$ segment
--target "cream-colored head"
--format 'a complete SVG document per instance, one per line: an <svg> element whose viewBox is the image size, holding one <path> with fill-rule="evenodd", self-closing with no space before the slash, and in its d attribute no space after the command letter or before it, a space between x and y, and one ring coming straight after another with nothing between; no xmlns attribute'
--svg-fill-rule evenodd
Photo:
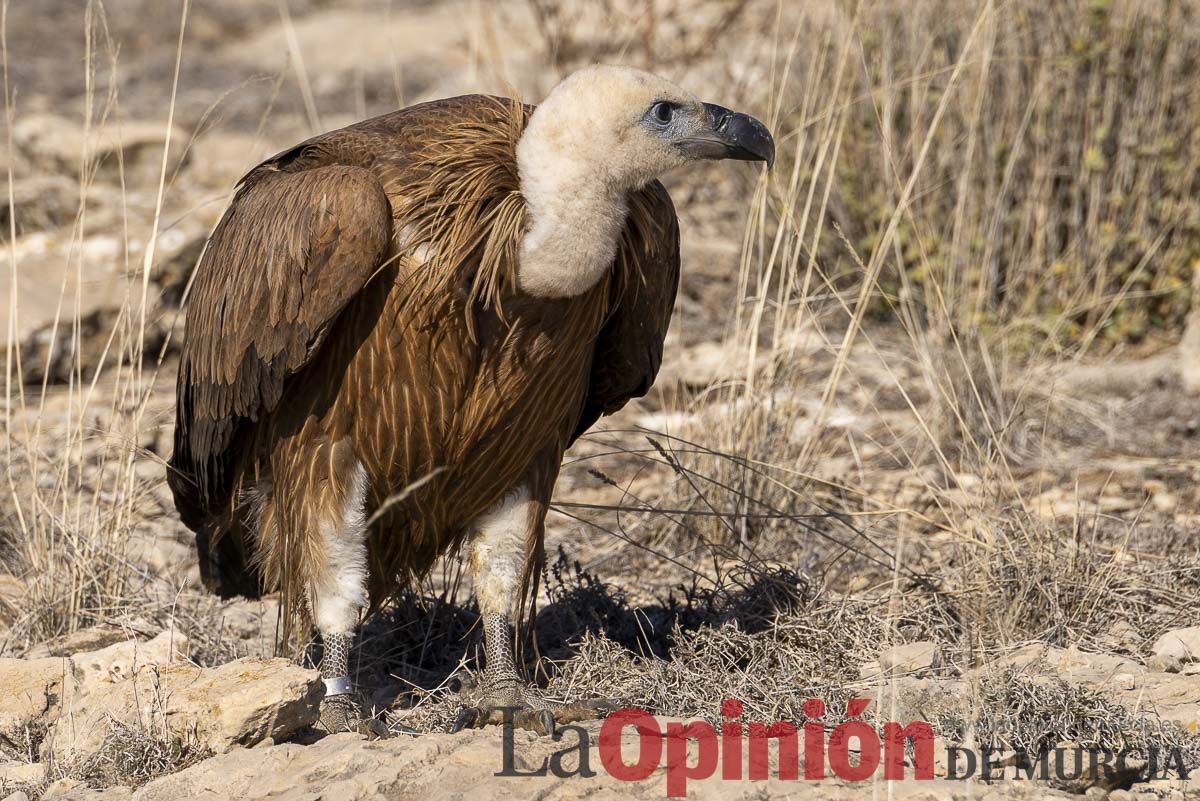
<svg viewBox="0 0 1200 801"><path fill-rule="evenodd" d="M639 188L668 171L698 159L734 158L773 161L773 142L765 127L755 119L706 103L667 80L641 70L617 66L592 66L575 72L558 84L536 109L519 144L517 154L522 181L535 181L556 170L585 176L614 190L625 192Z"/></svg>
<svg viewBox="0 0 1200 801"><path fill-rule="evenodd" d="M756 119L704 102L665 79L630 67L592 66L574 73L557 85L534 112L517 146L517 159L521 188L532 222L523 244L518 279L523 291L548 298L575 295L593 286L611 265L627 208L627 195L665 173L695 160L727 159L774 161L774 145L768 130Z"/></svg>

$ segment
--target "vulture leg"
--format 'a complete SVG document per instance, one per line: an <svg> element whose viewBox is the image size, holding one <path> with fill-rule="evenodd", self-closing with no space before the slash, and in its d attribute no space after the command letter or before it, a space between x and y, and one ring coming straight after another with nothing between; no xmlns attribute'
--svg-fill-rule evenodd
<svg viewBox="0 0 1200 801"><path fill-rule="evenodd" d="M357 731L364 734L381 736L385 734L383 723L365 719L354 698L354 688L349 669L349 656L362 613L368 604L367 529L366 503L367 474L345 441L328 448L328 474L314 484L312 495L305 499L310 508L318 510L319 547L315 551L308 584L308 601L311 617L322 639L323 653L320 669L327 690L320 711L319 726L329 732Z"/></svg>
<svg viewBox="0 0 1200 801"><path fill-rule="evenodd" d="M542 500L535 499L526 484L510 493L476 521L472 528L468 550L475 594L482 617L486 661L483 679L484 696L475 706L463 708L452 726L452 731L504 722L505 711L509 710L515 726L552 735L555 724L592 719L619 706L603 699L565 703L545 699L518 675L514 653L514 619L518 611L534 550L541 547L544 518L552 484L551 480Z"/></svg>

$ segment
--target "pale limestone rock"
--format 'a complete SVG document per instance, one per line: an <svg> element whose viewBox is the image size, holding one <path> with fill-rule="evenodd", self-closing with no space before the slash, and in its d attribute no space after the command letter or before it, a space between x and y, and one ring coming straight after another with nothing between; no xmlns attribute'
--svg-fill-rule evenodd
<svg viewBox="0 0 1200 801"><path fill-rule="evenodd" d="M324 685L316 671L299 667L285 659L264 659L246 658L212 669L178 666L162 676L172 691L168 716L195 728L202 740L215 751L222 752L237 746L252 746L266 739L281 740L314 723L324 694Z"/></svg>
<svg viewBox="0 0 1200 801"><path fill-rule="evenodd" d="M51 797L43 795L43 800L48 799L52 801L131 801L134 791L128 787L118 786L100 789L95 789L79 783Z"/></svg>
<svg viewBox="0 0 1200 801"><path fill-rule="evenodd" d="M570 732L559 742L524 731L514 732L514 766L522 775L494 778L502 765L502 732L497 728L369 741L352 734L333 735L309 746L290 744L251 750L238 749L202 762L176 774L158 778L136 792L133 801L316 801L389 801L400 797L439 801L465 798L560 801L577 799L659 801L665 797L664 769L660 767L644 781L621 782L606 774L594 744L598 725L588 724L593 741L588 762L597 775L589 778L530 775L557 751L578 742ZM742 801L749 798L789 798L795 801L846 801L871 797L872 783L848 783L831 776L822 781L723 780L719 769L711 778L687 782L687 797L693 801ZM1002 784L992 788L958 781L913 779L909 778L879 788L894 801L966 801L970 799L1070 799L1070 795L1042 786L1021 789L1019 793ZM632 751L635 741L627 728L623 741ZM577 764L573 755L563 763L570 771Z"/></svg>
<svg viewBox="0 0 1200 801"><path fill-rule="evenodd" d="M220 625L222 636L238 640L244 653L253 656L270 657L274 652L274 645L277 637L279 620L279 604L277 598L270 597L257 600L239 599L227 602L222 608L220 616Z"/></svg>
<svg viewBox="0 0 1200 801"><path fill-rule="evenodd" d="M1106 693L1114 700L1136 711L1156 715L1165 721L1176 722L1189 732L1200 732L1200 682L1193 676L1151 671L1129 659L1115 655L1084 652L1074 648L1060 649L1038 643L1019 649L999 660L997 665L1017 667L1034 674L1048 671L1067 681L1084 685ZM1128 690L1114 680L1121 675L1125 684L1132 678L1134 687Z"/></svg>
<svg viewBox="0 0 1200 801"><path fill-rule="evenodd" d="M24 155L43 169L70 172L77 169L85 149L89 156L105 163L105 168L116 174L116 155L120 152L126 169L143 162L149 169L159 166L168 131L161 121L123 120L120 125L108 125L86 129L75 119L48 113L28 113L21 116L13 126L13 141ZM171 130L172 167L180 163L188 138L181 129Z"/></svg>
<svg viewBox="0 0 1200 801"><path fill-rule="evenodd" d="M113 625L101 625L81 629L50 639L33 647L25 654L25 658L66 657L102 649L114 644L126 641L137 634L137 630Z"/></svg>
<svg viewBox="0 0 1200 801"><path fill-rule="evenodd" d="M6 745L15 750L22 750L26 741L26 732L31 727L39 727L59 706L64 678L69 672L69 665L66 660L58 658L28 660L0 658L0 745Z"/></svg>
<svg viewBox="0 0 1200 801"><path fill-rule="evenodd" d="M188 643L184 635L174 631L164 631L147 643L132 639L115 643L99 650L71 656L72 681L68 691L74 694L91 693L110 685L127 681L144 665L165 664L186 658Z"/></svg>
<svg viewBox="0 0 1200 801"><path fill-rule="evenodd" d="M885 648L879 655L878 662L881 670L886 673L897 674L929 674L935 672L941 667L942 658L935 642L923 641L896 645L890 648Z"/></svg>
<svg viewBox="0 0 1200 801"><path fill-rule="evenodd" d="M7 763L0 763L0 787L13 784L22 785L40 784L46 777L46 767L44 763L14 762Z"/></svg>
<svg viewBox="0 0 1200 801"><path fill-rule="evenodd" d="M1136 679L1131 673L1118 673L1113 676L1113 686L1123 690L1134 690L1136 686Z"/></svg>
<svg viewBox="0 0 1200 801"><path fill-rule="evenodd" d="M1164 658L1173 657L1184 663L1200 661L1200 626L1196 626L1167 632L1154 643L1152 650L1155 655Z"/></svg>
<svg viewBox="0 0 1200 801"><path fill-rule="evenodd" d="M86 785L81 781L69 778L61 778L48 785L42 795L43 801L64 801L74 795L75 795L77 790L87 790Z"/></svg>
<svg viewBox="0 0 1200 801"><path fill-rule="evenodd" d="M42 750L64 760L73 752L85 753L97 750L109 729L110 720L155 731L165 730L219 753L238 747L251 747L265 740L282 740L315 722L324 687L316 671L303 669L284 659L241 659L216 668L202 668L183 663L143 665L135 670L131 679L93 686L95 690L73 697Z"/></svg>
<svg viewBox="0 0 1200 801"><path fill-rule="evenodd" d="M65 757L70 750L86 751L96 749L104 739L110 711L132 702L132 680L141 670L167 664L185 658L188 646L187 639L177 632L165 631L148 641L127 638L96 650L73 654L66 662L69 667L62 688L60 710L53 718L54 724L42 747L43 756ZM105 641L111 633L95 631L93 635L96 641Z"/></svg>
<svg viewBox="0 0 1200 801"><path fill-rule="evenodd" d="M668 377L688 386L702 388L721 381L746 377L748 370L752 373L760 369L765 361L761 354L754 366L750 366L750 354L744 349L739 349L734 342L702 342L683 350L674 364L666 369L671 373Z"/></svg>
<svg viewBox="0 0 1200 801"><path fill-rule="evenodd" d="M860 665L859 670L859 677L864 680L871 681L879 679L883 672L879 660L871 660Z"/></svg>
<svg viewBox="0 0 1200 801"><path fill-rule="evenodd" d="M1173 656L1162 656L1154 655L1146 660L1147 669L1155 672L1170 673L1177 673L1181 672L1182 664L1178 658Z"/></svg>
<svg viewBox="0 0 1200 801"><path fill-rule="evenodd" d="M63 709L70 711L81 697L90 694L103 695L117 682L129 680L138 665L151 664L181 657L186 651L186 639L166 631L147 643L129 639L113 643L113 638L130 636L124 632L109 628L83 630L44 647L42 652L60 654L67 648L106 643L105 647L68 657L61 655L30 659L0 659L0 740L19 750L25 746L28 730L54 725Z"/></svg>
<svg viewBox="0 0 1200 801"><path fill-rule="evenodd" d="M145 529L134 532L128 544L129 557L145 568L151 574L161 576L183 576L196 561L194 545L178 541L160 526L150 529ZM153 460L146 460L135 463L135 471L140 479L150 486L162 479L164 472L160 463Z"/></svg>

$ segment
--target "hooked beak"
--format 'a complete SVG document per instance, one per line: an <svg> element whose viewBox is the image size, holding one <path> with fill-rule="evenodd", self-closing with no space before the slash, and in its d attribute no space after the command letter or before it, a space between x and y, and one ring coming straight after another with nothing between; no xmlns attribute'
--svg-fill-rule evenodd
<svg viewBox="0 0 1200 801"><path fill-rule="evenodd" d="M705 129L696 135L680 141L678 147L692 159L728 159L766 162L769 170L773 165L775 154L774 141L769 131L763 123L751 116L735 112L721 106L705 103L703 107L705 112Z"/></svg>

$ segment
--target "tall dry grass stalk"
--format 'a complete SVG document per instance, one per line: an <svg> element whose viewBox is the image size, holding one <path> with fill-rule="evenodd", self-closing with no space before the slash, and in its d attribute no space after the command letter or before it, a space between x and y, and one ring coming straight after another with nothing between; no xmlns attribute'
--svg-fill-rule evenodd
<svg viewBox="0 0 1200 801"><path fill-rule="evenodd" d="M25 386L21 379L31 366L23 363L15 334L22 307L17 280L16 222L22 210L13 202L13 174L9 169L9 334L5 357L5 407L4 424L6 483L0 531L0 564L26 581L6 638L0 640L0 652L109 620L128 612L134 592L148 578L142 568L129 560L128 545L141 516L149 481L138 463L162 459L141 448L148 426L147 405L156 377L155 354L145 353L148 296L168 172L168 158L188 4L182 3L175 70L153 221L149 231L131 231L127 213L122 214L126 285L124 302L97 363L85 363L81 343L85 242L89 234L89 191L95 181L100 157L93 149L97 129L109 124L120 132L116 76L118 47L109 34L102 3L88 0L83 33L85 88L82 149L79 155L79 201L67 257L74 265L74 288L69 292L65 278L53 324L40 386ZM64 386L51 385L49 361L59 349L74 355L69 377ZM10 151L13 122L18 113L7 77L8 29L1 25L5 64L5 107ZM130 241L136 234L146 243L141 270L129 270ZM115 149L123 207L127 177L120 143ZM106 71L105 92L98 89L97 72ZM55 342L61 331L69 332L70 342Z"/></svg>
<svg viewBox="0 0 1200 801"><path fill-rule="evenodd" d="M998 645L1036 636L1059 643L1085 640L1113 621L1111 605L1096 602L1116 587L1123 544L1100 546L1084 521L1063 528L1032 512L1023 474L1061 469L1044 439L1044 416L1065 403L1086 412L1086 403L1059 397L1050 366L1177 335L1188 308L1190 275L1200 266L1200 81L1200 7L1190 2L974 2L879 2L810 4L759 17L760 39L777 43L752 69L772 86L759 100L776 133L780 156L774 175L761 177L747 218L728 350L743 361L740 378L705 393L702 407L721 409L699 448L688 442L662 457L684 478L671 501L723 513L699 515L681 525L704 542L762 547L780 539L809 551L828 533L796 525L803 513L837 510L846 547L908 573L895 533L917 529L954 542L940 585L955 596L967 663ZM907 470L935 508L927 513L908 506L872 474ZM837 420L863 404L880 421L869 441L859 441Z"/></svg>
<svg viewBox="0 0 1200 801"><path fill-rule="evenodd" d="M841 547L855 551L888 602L880 621L883 648L901 640L898 609L944 603L957 665L983 666L998 649L1028 640L1097 649L1118 626L1150 638L1166 625L1186 623L1186 598L1196 590L1196 556L1174 553L1164 565L1131 565L1126 539L1101 544L1096 521L1060 525L1036 514L1020 477L1031 469L1060 470L1032 418L1061 402L1044 368L1153 339L1176 338L1188 308L1191 274L1200 267L1200 6L1190 2L1101 0L1046 4L1035 0L926 2L881 1L790 6L771 39L779 44L756 70L773 81L759 107L768 109L780 149L776 172L759 181L745 230L729 349L743 360L742 377L707 394L725 409L699 449L681 449L666 458L687 481L676 494L725 513L689 520L684 527L707 543L740 543L752 554L782 540L805 552L839 553L788 514L840 509ZM934 511L914 510L871 475L899 469L918 479ZM886 424L863 442L836 423L857 399ZM926 578L908 531L941 539L937 573ZM969 733L979 718L982 690L973 683L960 711Z"/></svg>
<svg viewBox="0 0 1200 801"><path fill-rule="evenodd" d="M1200 159L1196 67L1200 62L1200 8L1188 2L892 2L881 2L812 4L762 19L761 39L779 43L754 69L773 84L761 101L778 133L780 158L773 177L759 183L746 226L730 340L745 365L742 380L719 391L738 414L714 448L808 476L823 456L820 436L781 448L779 403L814 375L799 360L815 346L833 361L822 373L821 408L805 425L820 433L840 396L887 387L910 413L924 440L878 443L901 463L930 463L947 473L980 472L1005 478L1012 460L1036 458L1017 407L1045 393L1021 376L1031 362L1072 359L1152 338L1175 338L1188 307L1190 277L1200 260ZM881 324L900 326L902 346L871 333Z"/></svg>

